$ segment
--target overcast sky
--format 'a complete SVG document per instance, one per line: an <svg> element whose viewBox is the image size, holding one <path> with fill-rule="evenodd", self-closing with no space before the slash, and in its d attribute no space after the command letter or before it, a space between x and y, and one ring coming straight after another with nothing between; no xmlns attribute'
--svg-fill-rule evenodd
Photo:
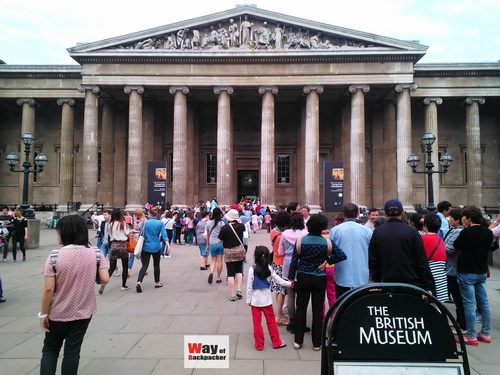
<svg viewBox="0 0 500 375"><path fill-rule="evenodd" d="M258 8L329 24L403 40L418 40L421 44L429 46L427 54L420 62L496 62L500 60L500 0L341 0L309 0L305 1L293 0L247 0L247 4L257 4ZM80 1L54 0L48 1L30 0L16 1L0 0L0 59L9 64L77 64L69 56L66 49L83 42L92 42L156 27L234 8L236 4L244 4L245 0L217 0L155 1L143 0L128 2L108 0L86 0Z"/></svg>

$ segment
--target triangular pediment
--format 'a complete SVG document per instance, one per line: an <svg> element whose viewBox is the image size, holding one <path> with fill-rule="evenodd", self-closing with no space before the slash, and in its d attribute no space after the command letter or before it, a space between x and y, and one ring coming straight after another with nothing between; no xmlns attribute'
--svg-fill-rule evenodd
<svg viewBox="0 0 500 375"><path fill-rule="evenodd" d="M314 54L320 56L358 55L373 56L405 55L404 60L418 61L425 53L427 46L317 22L251 7L240 7L226 11L96 42L82 45L68 49L71 56L79 62L96 61L101 57L106 59L119 58L131 59L137 57L155 59L173 57L208 57L216 55L219 59L225 57L246 56L289 57L295 55Z"/></svg>

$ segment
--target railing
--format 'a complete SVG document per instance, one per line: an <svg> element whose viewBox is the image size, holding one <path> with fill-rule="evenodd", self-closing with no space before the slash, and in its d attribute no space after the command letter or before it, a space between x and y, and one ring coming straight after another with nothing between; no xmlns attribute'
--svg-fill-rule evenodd
<svg viewBox="0 0 500 375"><path fill-rule="evenodd" d="M97 202L96 202L85 211L79 215L84 219L85 219L87 214L94 211L103 211L104 205Z"/></svg>

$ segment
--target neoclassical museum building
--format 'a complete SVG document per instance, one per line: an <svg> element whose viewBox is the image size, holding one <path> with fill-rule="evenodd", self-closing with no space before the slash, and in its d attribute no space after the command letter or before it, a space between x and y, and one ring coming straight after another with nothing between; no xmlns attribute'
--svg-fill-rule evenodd
<svg viewBox="0 0 500 375"><path fill-rule="evenodd" d="M408 210L427 204L426 175L413 173L406 161L411 154L420 154L422 171L427 158L421 137L429 131L438 138L432 146L435 170L441 170L438 160L445 152L454 158L447 174L434 174L434 201L447 200L456 205L496 206L500 197L500 63L418 64L428 47L413 41L404 41L245 6L189 20L69 48L68 53L76 61L76 65L0 65L0 201L8 204L21 203L22 173L14 174L3 160L13 151L24 161L23 133L30 132L36 137L30 157L43 153L49 160L43 172L29 177L29 203L59 204L66 211L68 202L82 202L81 210L98 202L107 207L122 207L132 210L147 203L147 161L166 161L166 201L177 206L193 205L216 196L220 205L230 205L243 196L260 198L263 204L276 207L293 200L317 210L325 208L325 161L343 162L343 201L382 208L384 200L398 197Z"/></svg>

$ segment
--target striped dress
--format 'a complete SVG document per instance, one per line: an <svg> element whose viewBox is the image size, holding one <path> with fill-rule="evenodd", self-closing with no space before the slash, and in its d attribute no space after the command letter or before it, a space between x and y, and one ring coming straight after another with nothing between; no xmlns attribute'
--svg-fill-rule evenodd
<svg viewBox="0 0 500 375"><path fill-rule="evenodd" d="M448 293L446 271L446 251L445 244L437 234L422 235L422 238L427 257L429 260L429 267L433 276L435 285L435 297L441 302L446 302L449 298Z"/></svg>

